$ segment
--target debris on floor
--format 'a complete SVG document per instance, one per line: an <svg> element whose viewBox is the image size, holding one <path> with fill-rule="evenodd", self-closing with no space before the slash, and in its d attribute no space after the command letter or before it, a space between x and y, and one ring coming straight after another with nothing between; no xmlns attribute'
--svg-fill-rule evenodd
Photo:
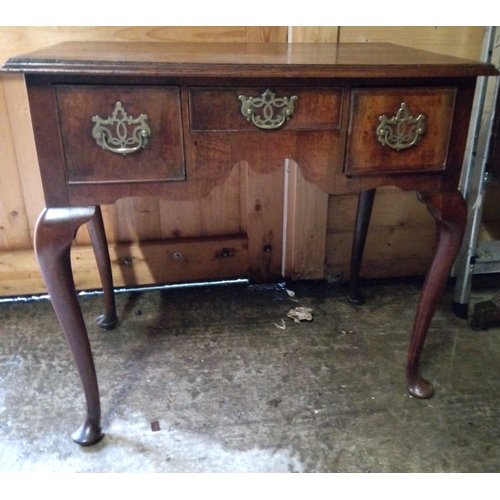
<svg viewBox="0 0 500 500"><path fill-rule="evenodd" d="M299 323L302 321L312 321L312 313L313 309L312 308L304 307L297 307L293 309L292 309L288 312L287 316L292 319L296 322Z"/></svg>
<svg viewBox="0 0 500 500"><path fill-rule="evenodd" d="M277 328L285 330L286 328L286 326L284 321L282 318L281 323L281 325L280 325L276 323L273 324L277 327Z"/></svg>
<svg viewBox="0 0 500 500"><path fill-rule="evenodd" d="M472 329L478 331L483 330L500 325L500 293L492 297L491 299L481 302L475 304L472 315L469 318L469 324Z"/></svg>
<svg viewBox="0 0 500 500"><path fill-rule="evenodd" d="M276 408L282 401L283 400L279 398L275 398L275 399L268 400L266 404L269 406Z"/></svg>

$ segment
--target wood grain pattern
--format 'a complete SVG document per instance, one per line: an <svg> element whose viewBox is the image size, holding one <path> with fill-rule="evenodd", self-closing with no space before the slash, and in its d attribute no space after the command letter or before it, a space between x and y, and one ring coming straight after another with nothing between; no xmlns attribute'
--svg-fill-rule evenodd
<svg viewBox="0 0 500 500"><path fill-rule="evenodd" d="M114 287L130 287L166 283L200 281L200 279L225 279L245 277L248 265L247 242L245 235L227 235L229 236L163 241L145 241L138 243L117 243L109 245ZM0 296L13 296L46 293L46 288L43 282L33 250L0 251ZM90 245L72 246L71 258L76 290L94 290L102 287L97 270L94 252ZM176 259L172 256L178 251L184 258ZM220 256L224 249L228 249L228 257ZM158 267L158 262L165 263Z"/></svg>
<svg viewBox="0 0 500 500"><path fill-rule="evenodd" d="M257 173L246 161L243 166L244 170L244 177L241 183L241 195L242 211L245 215L244 224L246 228L249 243L248 254L248 275L250 280L257 283L261 283L278 280L281 276L283 232L284 188L284 169L275 170L271 173Z"/></svg>
<svg viewBox="0 0 500 500"><path fill-rule="evenodd" d="M16 154L12 138L10 125L7 112L0 114L0 133L2 148L2 169L0 179L0 247L13 249L22 248L24 242L29 239L29 230L22 191L21 182L18 171L16 167ZM7 111L7 104L3 87L0 86L0 105Z"/></svg>
<svg viewBox="0 0 500 500"><path fill-rule="evenodd" d="M292 28L291 39L292 43L337 43L340 30L340 28L335 26L294 26Z"/></svg>
<svg viewBox="0 0 500 500"><path fill-rule="evenodd" d="M237 88L239 87L210 88L191 87L189 98L191 131L198 132L232 132L245 131L257 133L260 129L242 114L242 102L240 96L245 99L253 98L259 100L267 89L263 87ZM287 120L280 129L284 131L301 130L339 130L341 123L342 97L342 89L326 88L319 95L315 88L289 87L284 88L273 86L272 92L278 100L286 98L290 101L294 97L292 119ZM255 112L256 116L262 118L262 113Z"/></svg>
<svg viewBox="0 0 500 500"><path fill-rule="evenodd" d="M69 40L76 41L117 41L124 42L128 41L141 42L145 41L162 42L201 42L205 43L218 42L240 43L248 41L249 33L252 38L259 38L262 42L269 41L265 38L284 38L280 31L284 28L262 27L253 27L249 28L242 26L235 27L225 26L221 27L211 26L202 27L190 26L165 26L157 27L135 26L63 26L59 27L51 26L5 26L0 28L0 35L2 42L0 52L0 59L2 63L10 56L27 52Z"/></svg>
<svg viewBox="0 0 500 500"><path fill-rule="evenodd" d="M448 55L473 59L479 59L481 51L485 28L481 26L356 26L352 27L342 26L339 30L338 41L342 43L363 42L388 42Z"/></svg>
<svg viewBox="0 0 500 500"><path fill-rule="evenodd" d="M370 278L421 275L426 272L432 255L432 250L435 239L435 227L427 212L413 192L404 192L390 186L377 189L361 270L361 277ZM350 195L343 195L329 197L327 240L327 274L348 277L349 271L353 231L358 197Z"/></svg>
<svg viewBox="0 0 500 500"><path fill-rule="evenodd" d="M326 245L326 234L328 206L328 195L314 184L305 180L297 164L293 161L289 161L287 165L285 207L286 214L285 223L284 276L293 280L314 279L324 278Z"/></svg>
<svg viewBox="0 0 500 500"><path fill-rule="evenodd" d="M129 43L107 42L94 43L76 42L67 42L11 58L3 65L2 72L25 72L42 74L79 75L91 73L97 76L136 76L146 75L150 78L180 77L235 78L241 77L243 68L257 78L301 78L303 68L307 65L309 78L377 78L434 77L438 68L441 78L475 76L479 73L495 75L493 67L489 72L477 62L388 43L302 44L270 43L259 43L241 46L225 43L200 44L169 43L167 51L160 43ZM410 66L405 63L410 59L415 62Z"/></svg>
<svg viewBox="0 0 500 500"><path fill-rule="evenodd" d="M129 181L184 181L186 177L181 130L181 118L180 89L175 85L150 88L131 86L62 86L55 89L66 167L66 181L70 184L122 183ZM95 117L108 121L116 111L118 102L123 110L119 112L118 120L125 115L137 119L142 116L146 116L145 123L150 131L150 136L145 146L130 154L117 154L97 143L94 136ZM111 126L100 126L110 134L106 143L110 147L118 147L111 144L110 140L118 137L117 125ZM135 124L125 131L129 134L139 125ZM134 143L123 148L130 150L137 144Z"/></svg>
<svg viewBox="0 0 500 500"><path fill-rule="evenodd" d="M35 153L23 78L18 75L1 75L0 82L4 97L0 102L0 153L3 182L0 195L0 225L8 229L0 230L0 250L30 249L37 216L44 204ZM227 228L229 233L245 226L245 218L240 206L238 181L228 182L217 188L205 200L176 202L150 199L124 199L111 206L102 206L108 236L111 242L147 240L158 238L219 234ZM264 42L286 42L288 33L287 27L30 27L0 27L0 60L67 40L119 41ZM291 40L295 42L316 43L341 41L346 42L390 42L450 55L475 59L479 57L485 27L325 27L291 27ZM382 242L370 256L370 244L367 244L367 256L373 264L369 269L385 275L421 274L427 265L433 238L432 220L427 221L430 237L422 239L419 249L402 233L391 259ZM343 269L346 253L339 251L351 230L356 208L351 208L342 228L329 222L327 257L329 270ZM408 194L389 189L381 201L395 212L412 214L407 226L409 235L413 219L417 220L425 210ZM388 211L375 211L370 231L381 231L377 241L390 243L389 236L401 234L402 229L385 220ZM219 203L229 203L232 207L227 221L210 217ZM78 244L89 245L87 229L83 226L79 231L76 240ZM335 202L330 199L328 218L332 219ZM20 283L19 289L29 293L29 289ZM239 176L239 169L233 169L232 175ZM4 274L0 266L0 282ZM349 249L350 241L343 245ZM214 231L209 230L214 223ZM185 228L179 233L179 227Z"/></svg>
<svg viewBox="0 0 500 500"><path fill-rule="evenodd" d="M352 175L365 175L382 170L389 172L428 171L444 170L448 150L455 99L455 88L431 89L422 88L416 89L399 88L397 89L359 89L353 93L351 105L351 126L346 163L346 173ZM381 124L379 116L384 116L388 119L394 118L401 108L401 103L406 104L408 113L414 118L424 116L424 131L417 144L402 150L391 149L387 144L382 146L376 133L377 127ZM372 135L362 135L365 130L372 130ZM396 133L396 126L392 126L392 130ZM408 129L404 133L409 134Z"/></svg>

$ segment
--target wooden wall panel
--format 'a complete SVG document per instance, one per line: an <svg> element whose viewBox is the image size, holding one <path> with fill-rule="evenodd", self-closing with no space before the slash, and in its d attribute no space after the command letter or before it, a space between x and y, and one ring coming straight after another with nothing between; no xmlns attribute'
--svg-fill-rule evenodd
<svg viewBox="0 0 500 500"><path fill-rule="evenodd" d="M435 228L433 220L421 203L418 201L414 192L403 192L389 187L377 190L363 258L362 277L370 278L420 275L426 273L432 254L432 249L435 237ZM328 213L327 236L327 268L329 273L346 277L349 270L353 228L357 204L357 195L330 196Z"/></svg>
<svg viewBox="0 0 500 500"><path fill-rule="evenodd" d="M10 56L30 51L46 46L65 41L144 41L175 42L179 41L190 42L220 42L239 43L247 41L248 31L254 37L262 33L263 41L278 29L270 27L236 27L224 26L220 27L212 26L204 27L190 26L186 27L178 26L145 27L141 26L58 26L31 26L27 27L9 26L0 27L0 61L2 62Z"/></svg>
<svg viewBox="0 0 500 500"><path fill-rule="evenodd" d="M119 287L132 287L166 282L175 283L180 282L199 281L201 276L206 280L210 280L245 277L248 265L247 242L245 234L219 237L186 239L138 243L117 243L109 245L114 286ZM2 252L0 264L0 289L3 296L40 294L46 291L33 251L27 250L20 250L15 252ZM71 257L76 288L80 290L97 289L101 287L99 277L95 270L96 264L91 246L72 246ZM227 256L222 255L224 249L228 250ZM174 254L180 254L180 258L176 258Z"/></svg>
<svg viewBox="0 0 500 500"><path fill-rule="evenodd" d="M2 163L2 169L17 169L21 191L21 195L18 201L23 202L24 212L27 222L28 230L18 248L25 248L27 244L32 242L36 221L40 212L44 206L43 194L30 118L30 112L23 77L19 75L4 75L1 79L0 83L5 95L5 116L9 117L11 141L15 156ZM14 249L14 246L7 246L8 249Z"/></svg>
<svg viewBox="0 0 500 500"><path fill-rule="evenodd" d="M5 94L4 87L0 85L0 164L1 168L0 183L0 247L12 249L22 248L30 238L27 218L25 208L20 176L17 168L16 155L9 118L7 110L7 102Z"/></svg>
<svg viewBox="0 0 500 500"><path fill-rule="evenodd" d="M480 26L413 26L409 27L395 26L386 27L382 26L374 26L366 27L358 26L352 27L342 26L339 31L339 42L351 43L356 42L381 42L394 43L415 48L436 52L453 56L475 59L480 57L485 28Z"/></svg>
<svg viewBox="0 0 500 500"><path fill-rule="evenodd" d="M271 26L251 26L246 28L246 42L251 43L283 43L287 42L288 32L288 28L284 26L273 27Z"/></svg>
<svg viewBox="0 0 500 500"><path fill-rule="evenodd" d="M285 220L285 241L283 271L284 276L295 280L312 279L320 279L324 277L325 265L328 204L328 195L322 191L314 184L307 182L304 178L297 164L290 160L287 165L285 208L286 213Z"/></svg>
<svg viewBox="0 0 500 500"><path fill-rule="evenodd" d="M249 263L248 276L253 282L261 283L278 280L281 274L283 235L284 179L284 168L269 174L259 174L252 170L250 166L244 164L245 177L241 184L241 194L242 212L245 218L243 224L245 225L249 243L248 254Z"/></svg>
<svg viewBox="0 0 500 500"><path fill-rule="evenodd" d="M290 36L293 43L337 43L340 30L339 27L323 26L315 27L317 26L300 26L292 28Z"/></svg>

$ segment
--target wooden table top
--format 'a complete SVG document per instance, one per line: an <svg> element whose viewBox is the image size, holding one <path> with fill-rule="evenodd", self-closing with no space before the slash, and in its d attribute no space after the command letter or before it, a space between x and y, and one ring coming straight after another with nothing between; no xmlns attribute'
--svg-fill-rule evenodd
<svg viewBox="0 0 500 500"><path fill-rule="evenodd" d="M358 78L443 77L462 77L499 74L493 65L449 56L387 43L306 44L266 43L237 44L221 43L105 42L65 42L26 54L10 58L0 70L7 72L40 73L51 74L58 73L111 75L122 74L143 74L160 76L269 77L293 78L298 77Z"/></svg>

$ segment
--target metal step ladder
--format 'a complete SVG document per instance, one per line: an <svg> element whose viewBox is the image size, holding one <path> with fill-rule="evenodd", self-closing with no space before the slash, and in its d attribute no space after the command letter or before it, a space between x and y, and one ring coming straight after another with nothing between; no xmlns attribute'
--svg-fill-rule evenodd
<svg viewBox="0 0 500 500"><path fill-rule="evenodd" d="M456 316L466 319L469 315L469 299L473 274L495 273L500 272L500 240L479 242L479 237L485 193L489 179L488 164L488 156L500 79L496 77L479 77L477 85L470 130L459 189L465 198L468 210L468 218L463 243L456 260L452 273L456 278L456 282L452 307ZM500 26L487 28L484 40L481 59L486 62L491 62L500 70Z"/></svg>

